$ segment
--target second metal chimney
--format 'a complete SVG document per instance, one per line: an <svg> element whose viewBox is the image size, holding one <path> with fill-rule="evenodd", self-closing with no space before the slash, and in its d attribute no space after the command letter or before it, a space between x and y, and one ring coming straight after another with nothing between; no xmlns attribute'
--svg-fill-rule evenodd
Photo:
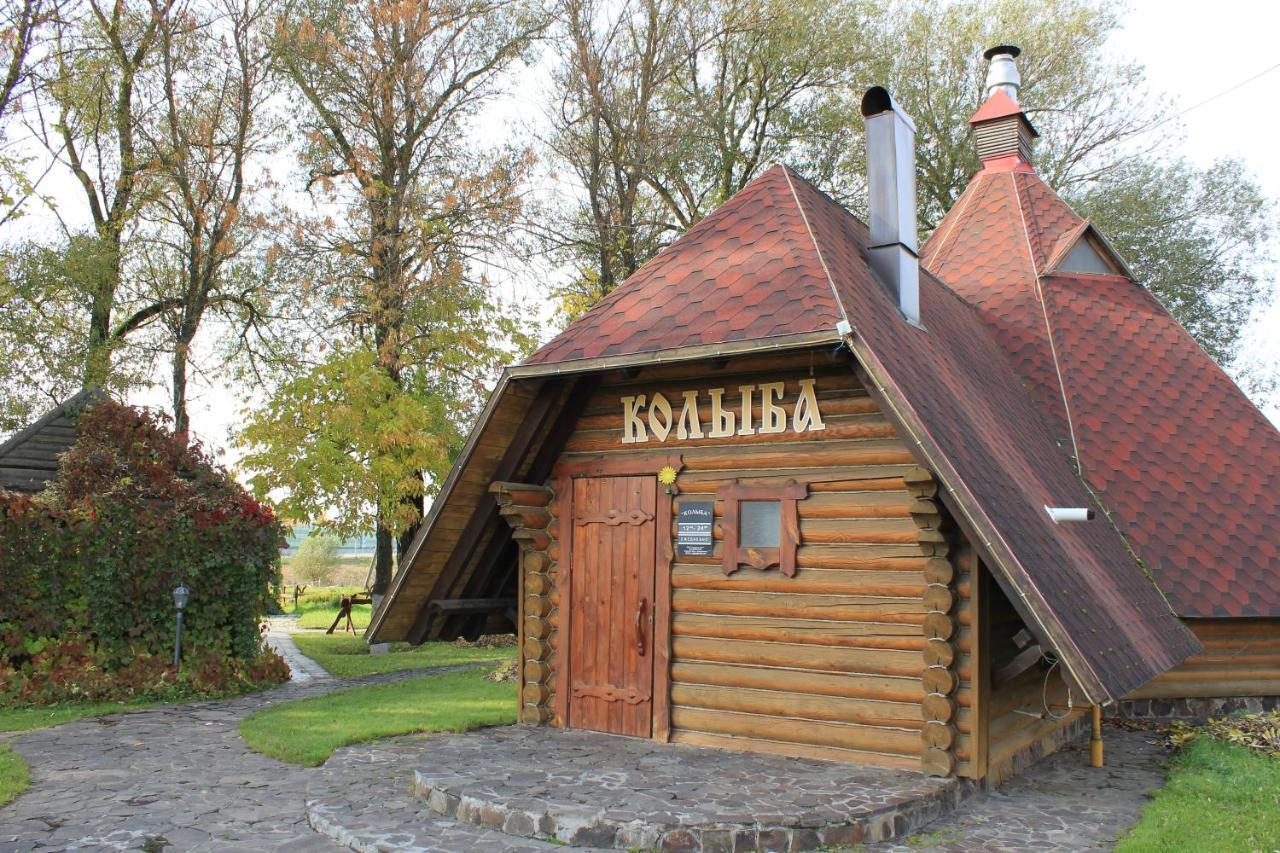
<svg viewBox="0 0 1280 853"><path fill-rule="evenodd" d="M874 87L865 92L860 108L866 120L866 136L870 201L870 260L873 269L896 296L900 310L909 323L920 325L914 123L883 87Z"/></svg>

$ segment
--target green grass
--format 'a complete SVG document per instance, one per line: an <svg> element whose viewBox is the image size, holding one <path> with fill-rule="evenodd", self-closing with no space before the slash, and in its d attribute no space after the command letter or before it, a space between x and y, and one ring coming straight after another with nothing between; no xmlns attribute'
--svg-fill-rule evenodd
<svg viewBox="0 0 1280 853"><path fill-rule="evenodd" d="M1280 850L1280 760L1240 747L1201 737L1190 743L1173 761L1168 781L1144 810L1140 820L1114 848L1121 853L1141 853L1193 849L1223 853Z"/></svg>
<svg viewBox="0 0 1280 853"><path fill-rule="evenodd" d="M331 608L299 609L298 626L302 628L319 628L328 629L339 613L339 606L335 605ZM351 615L353 626L358 630L362 630L368 626L371 616L371 605L354 605ZM335 629L335 633L345 630L346 624L345 618Z"/></svg>
<svg viewBox="0 0 1280 853"><path fill-rule="evenodd" d="M516 651L514 646L494 648L470 648L442 642L425 643L415 648L402 643L391 644L391 652L383 654L370 654L369 647L362 637L335 634L331 635L293 634L292 638L301 652L336 677L347 678L412 669L479 662L512 660Z"/></svg>
<svg viewBox="0 0 1280 853"><path fill-rule="evenodd" d="M21 756L11 751L9 744L0 744L0 806L6 804L29 787L31 780L28 766Z"/></svg>
<svg viewBox="0 0 1280 853"><path fill-rule="evenodd" d="M119 702L73 703L48 706L0 709L0 731L14 732L35 730L70 722L81 719L143 708L155 703L144 701L127 703Z"/></svg>
<svg viewBox="0 0 1280 853"><path fill-rule="evenodd" d="M484 671L468 671L349 690L323 696L272 706L250 715L239 725L239 732L251 749L287 762L305 766L318 766L338 747L383 737L419 732L459 732L479 727L514 723L516 708L515 684L487 681Z"/></svg>
<svg viewBox="0 0 1280 853"><path fill-rule="evenodd" d="M339 611L339 604L341 597L349 595L362 594L363 590L356 587L322 587L309 590L300 597L296 609L291 594L286 594L283 609L285 613L298 615L298 626L304 628L328 628L333 622ZM371 616L371 605L356 605L352 611L352 620L355 627L360 630L368 626ZM343 630L345 626L345 619L335 630Z"/></svg>

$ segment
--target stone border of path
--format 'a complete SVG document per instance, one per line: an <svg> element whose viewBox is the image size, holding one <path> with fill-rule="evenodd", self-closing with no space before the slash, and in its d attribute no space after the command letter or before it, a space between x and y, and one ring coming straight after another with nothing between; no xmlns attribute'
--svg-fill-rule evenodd
<svg viewBox="0 0 1280 853"><path fill-rule="evenodd" d="M967 853L1032 850L1042 853L1077 853L1081 850L1107 848L1137 820L1151 793L1163 783L1169 751L1143 732L1108 729L1106 734L1109 765L1100 771L1087 766L1087 740L1071 743L996 790L977 793L959 810L917 831L914 836L861 848L878 853ZM369 853L393 851L432 853L540 853L565 846L510 836L435 816L409 792L410 768L428 763L435 735L401 737L339 749L308 783L306 797L308 822L318 832L351 849Z"/></svg>
<svg viewBox="0 0 1280 853"><path fill-rule="evenodd" d="M930 778L917 773L669 744L577 730L561 731L518 726L436 737L414 776L414 788L436 815L515 836L572 845L616 849L700 850L721 853L738 850L811 850L883 841L916 831L952 811L978 788L972 781Z"/></svg>

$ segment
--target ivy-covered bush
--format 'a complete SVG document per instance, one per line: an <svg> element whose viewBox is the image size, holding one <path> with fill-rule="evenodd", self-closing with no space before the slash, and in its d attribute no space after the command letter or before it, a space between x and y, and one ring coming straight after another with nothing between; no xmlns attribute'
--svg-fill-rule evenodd
<svg viewBox="0 0 1280 853"><path fill-rule="evenodd" d="M76 443L62 456L58 478L36 499L0 492L0 702L41 702L145 696L216 695L287 678L287 667L261 642L259 626L279 581L278 549L284 533L269 507L260 504L200 449L175 438L154 416L104 400L82 413ZM175 614L171 591L181 583L192 591L185 615L182 671L171 666Z"/></svg>

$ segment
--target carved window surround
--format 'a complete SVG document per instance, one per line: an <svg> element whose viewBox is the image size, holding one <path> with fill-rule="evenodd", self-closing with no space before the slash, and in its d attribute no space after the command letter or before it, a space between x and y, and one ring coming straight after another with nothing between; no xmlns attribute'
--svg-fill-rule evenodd
<svg viewBox="0 0 1280 853"><path fill-rule="evenodd" d="M725 575L731 575L744 564L763 570L776 565L785 576L794 578L796 571L796 550L801 538L799 528L797 502L808 497L808 484L790 481L777 485L745 485L735 480L721 486L717 491L717 499L723 502L722 529L722 543L723 553L722 568ZM780 526L779 546L775 548L741 547L739 542L742 501L780 501Z"/></svg>

